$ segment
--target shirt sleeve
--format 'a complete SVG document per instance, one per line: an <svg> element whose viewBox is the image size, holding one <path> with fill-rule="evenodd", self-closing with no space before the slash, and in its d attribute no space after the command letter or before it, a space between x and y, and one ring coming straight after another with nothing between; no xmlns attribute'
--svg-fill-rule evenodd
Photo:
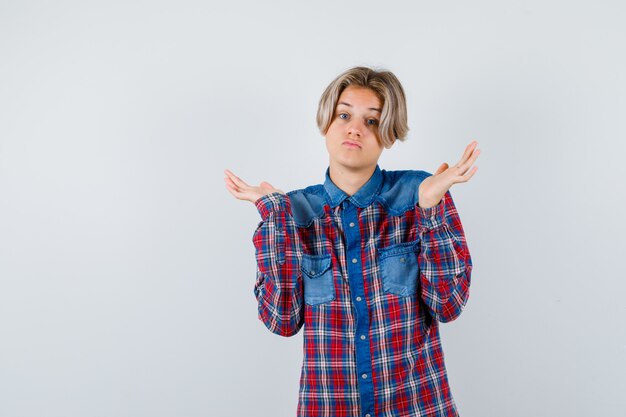
<svg viewBox="0 0 626 417"><path fill-rule="evenodd" d="M300 267L302 257L300 240L297 227L292 216L289 197L279 192L275 192L261 197L254 202L262 218L255 231L253 237L257 267L256 281L254 287L254 293L258 303L258 317L272 333L287 337L295 335L304 324L302 279Z"/></svg>
<svg viewBox="0 0 626 417"><path fill-rule="evenodd" d="M472 263L463 228L451 195L448 190L438 205L428 208L423 208L416 204L418 228L421 248L418 257L418 263L420 271L421 297L435 318L441 322L450 322L459 316L468 299L471 279Z"/></svg>

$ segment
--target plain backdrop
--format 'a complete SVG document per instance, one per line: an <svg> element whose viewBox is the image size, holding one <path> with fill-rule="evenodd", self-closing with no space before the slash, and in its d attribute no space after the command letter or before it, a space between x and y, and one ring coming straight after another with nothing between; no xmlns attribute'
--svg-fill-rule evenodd
<svg viewBox="0 0 626 417"><path fill-rule="evenodd" d="M626 173L626 7L622 1L278 1L1 1L0 6L0 417L106 417L295 416L302 355L302 332L288 339L270 333L258 318L253 289L256 268L252 234L261 217L252 203L235 199L225 187L223 170L228 168L252 185L264 180L285 191L322 183L329 156L314 120L320 95L335 76L356 64L391 70L401 80L408 98L409 139L384 152L378 164L386 170L419 169L434 172L441 162L455 163L471 140L479 140L478 172L469 182L451 187L474 262L470 299L461 317L440 327L452 392L462 417L624 416L625 402L626 342L624 180Z"/></svg>

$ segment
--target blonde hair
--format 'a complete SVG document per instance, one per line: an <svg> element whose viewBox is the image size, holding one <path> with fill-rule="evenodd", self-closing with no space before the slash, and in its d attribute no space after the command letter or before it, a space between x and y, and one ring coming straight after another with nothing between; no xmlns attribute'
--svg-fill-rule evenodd
<svg viewBox="0 0 626 417"><path fill-rule="evenodd" d="M382 102L381 120L378 126L378 135L385 148L389 149L396 140L404 141L409 130L407 122L407 111L405 94L400 82L392 72L385 70L375 70L367 67L357 66L345 71L334 79L325 90L320 98L316 120L320 132L325 136L334 118L337 102L343 90L349 86L362 87L372 90Z"/></svg>

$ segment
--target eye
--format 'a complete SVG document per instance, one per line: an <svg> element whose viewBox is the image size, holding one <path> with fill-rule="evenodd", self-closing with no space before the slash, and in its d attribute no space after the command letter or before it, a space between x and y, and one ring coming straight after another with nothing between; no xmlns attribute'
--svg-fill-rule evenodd
<svg viewBox="0 0 626 417"><path fill-rule="evenodd" d="M369 124L371 125L376 125L378 124L378 120L374 119L368 119L368 122L373 122L371 123Z"/></svg>
<svg viewBox="0 0 626 417"><path fill-rule="evenodd" d="M347 114L345 113L340 113L339 112L338 117L344 119L346 119L341 117L343 115L347 116Z"/></svg>

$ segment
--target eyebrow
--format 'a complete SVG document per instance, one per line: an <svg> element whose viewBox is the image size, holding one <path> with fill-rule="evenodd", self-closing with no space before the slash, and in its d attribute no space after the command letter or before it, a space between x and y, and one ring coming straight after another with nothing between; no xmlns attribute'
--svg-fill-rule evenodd
<svg viewBox="0 0 626 417"><path fill-rule="evenodd" d="M381 109L377 108L371 107L367 110L371 110L379 112L377 113L382 113ZM340 102L336 105L344 105L350 107L352 107L352 105L348 103L344 102Z"/></svg>

